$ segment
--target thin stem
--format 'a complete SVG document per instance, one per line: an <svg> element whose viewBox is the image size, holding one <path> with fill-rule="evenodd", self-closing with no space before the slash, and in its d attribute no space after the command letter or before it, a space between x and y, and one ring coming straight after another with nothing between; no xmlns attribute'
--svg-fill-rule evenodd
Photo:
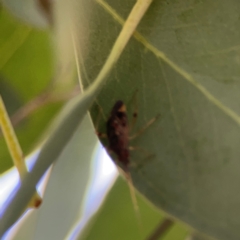
<svg viewBox="0 0 240 240"><path fill-rule="evenodd" d="M11 119L13 126L17 126L20 122L29 116L35 111L40 108L50 103L65 101L70 99L75 96L79 93L79 86L72 91L70 93L57 95L55 94L51 91L45 91L36 97L26 104L15 113L11 118Z"/></svg>
<svg viewBox="0 0 240 240"><path fill-rule="evenodd" d="M23 155L22 150L19 143L13 127L10 120L3 101L1 95L0 97L0 125L6 142L10 153L13 160L14 164L18 171L21 180L24 178L27 173L27 168ZM37 207L41 204L42 200L38 193L36 192L32 198L28 205L30 207Z"/></svg>
<svg viewBox="0 0 240 240"><path fill-rule="evenodd" d="M173 226L174 222L172 220L165 218L164 220L160 222L160 223L157 227L146 240L157 240L161 238L165 234L166 234L167 231Z"/></svg>

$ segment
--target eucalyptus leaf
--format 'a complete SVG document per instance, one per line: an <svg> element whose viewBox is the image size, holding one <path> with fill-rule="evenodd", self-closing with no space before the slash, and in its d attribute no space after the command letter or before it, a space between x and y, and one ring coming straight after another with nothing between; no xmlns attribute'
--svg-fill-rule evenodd
<svg viewBox="0 0 240 240"><path fill-rule="evenodd" d="M0 235L2 236L7 229L19 218L26 206L34 192L35 187L43 174L48 168L60 155L62 151L67 144L71 138L76 129L85 115L88 108L92 101L93 97L93 92L88 93L81 97L77 97L71 100L70 102L64 109L57 120L54 123L52 130L49 137L45 142L41 150L36 162L33 167L31 171L24 179L21 184L17 189L9 204L5 210L3 216L0 220Z"/></svg>
<svg viewBox="0 0 240 240"><path fill-rule="evenodd" d="M34 240L41 239L64 239L68 232L79 218L80 218L82 209L85 201L85 193L87 190L91 170L92 160L94 153L94 149L97 143L97 139L92 128L92 125L88 116L86 116L81 124L53 167L44 196L44 200L41 208L25 217L27 218L17 231L15 229L15 237L12 239L30 239Z"/></svg>
<svg viewBox="0 0 240 240"><path fill-rule="evenodd" d="M240 239L240 224L239 220L240 210L240 194L239 190L240 174L239 149L240 135L240 110L239 106L240 98L238 82L240 75L239 60L240 20L239 16L240 8L240 2L232 0L228 1L203 0L199 1L190 0L176 1L154 1L130 42L110 76L111 80L105 87L96 101L103 111L102 121L99 125L101 131L105 131L105 120L115 102L120 99L131 109L130 100L138 88L137 105L139 116L135 127L135 131L143 126L160 112L161 118L153 124L141 135L132 142L133 146L143 148L154 157L148 159L139 151L131 152L131 162L134 163L131 172L135 187L147 198L158 207L170 215L183 221L199 231L219 239ZM98 72L109 53L109 48L113 43L125 19L135 2L127 0L102 2L97 0L93 9L94 13L88 24L90 30L89 35L88 53L84 57L81 68L85 71L83 82L86 87ZM92 116L96 120L100 107L94 106ZM83 19L88 19L89 15L83 15ZM142 164L142 169L136 166ZM131 110L128 115L131 119Z"/></svg>
<svg viewBox="0 0 240 240"><path fill-rule="evenodd" d="M196 233L194 233L185 239L188 240L213 240L216 238L212 238L205 235L203 235L200 233L194 232Z"/></svg>
<svg viewBox="0 0 240 240"><path fill-rule="evenodd" d="M91 177L91 166L93 162L94 152L97 142L97 138L93 130L89 116L85 116L80 126L77 130L66 148L54 166L45 194L44 202L42 208L35 234L35 239L65 239L67 234L75 223L82 215L82 210L85 203L85 197Z"/></svg>

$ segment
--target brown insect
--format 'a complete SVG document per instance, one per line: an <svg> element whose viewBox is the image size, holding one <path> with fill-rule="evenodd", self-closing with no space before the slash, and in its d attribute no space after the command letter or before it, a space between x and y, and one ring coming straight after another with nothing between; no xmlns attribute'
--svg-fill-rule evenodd
<svg viewBox="0 0 240 240"><path fill-rule="evenodd" d="M149 126L157 120L160 115L158 115L152 119L132 136L129 135L132 128L136 120L137 116L137 110L133 114L133 119L129 125L125 104L119 99L114 105L112 109L109 117L107 121L106 128L107 132L106 136L108 140L109 145L107 149L109 153L114 152L117 157L117 161L124 171L127 172L129 171L130 160L129 157L130 157L129 150L139 150L144 151L144 149L137 147L139 148L129 146L129 141L135 138L145 131Z"/></svg>
<svg viewBox="0 0 240 240"><path fill-rule="evenodd" d="M123 170L128 183L129 184L130 192L135 210L138 220L140 220L139 210L132 182L130 171L129 172L130 161L129 157L130 157L129 151L135 149L129 146L129 140L134 138L138 136L150 126L154 122L155 122L158 116L152 119L142 128L134 135L130 137L129 134L132 126L135 122L137 117L137 110L133 114L133 121L129 124L125 105L122 100L118 100L114 105L112 109L106 125L106 130L107 134L105 135L98 133L98 136L102 137L105 136L108 140L108 144L107 150L109 154L114 153L117 158L116 160L118 164Z"/></svg>
<svg viewBox="0 0 240 240"><path fill-rule="evenodd" d="M121 165L124 171L126 172L128 171L129 163L130 163L129 158L129 130L128 119L126 113L126 107L123 102L120 100L115 103L115 104L112 109L110 116L107 122L106 129L107 127L107 136L109 143L109 147L108 145L109 150L115 153L117 157L117 160Z"/></svg>

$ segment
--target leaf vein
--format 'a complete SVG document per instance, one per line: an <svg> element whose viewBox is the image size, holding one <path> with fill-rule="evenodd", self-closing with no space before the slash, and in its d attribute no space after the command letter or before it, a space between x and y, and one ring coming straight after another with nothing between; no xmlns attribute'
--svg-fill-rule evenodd
<svg viewBox="0 0 240 240"><path fill-rule="evenodd" d="M161 59L166 63L175 71L191 84L195 87L213 104L217 107L239 125L240 125L240 116L231 109L226 106L221 102L213 95L203 86L190 74L188 73L183 69L182 69L165 55L165 54L147 41L139 32L135 31L133 35L137 41L138 41L143 44L142 45L156 56L156 57ZM124 25L124 19L120 16L118 14L112 7L102 0L96 0L96 2L100 4L119 24Z"/></svg>

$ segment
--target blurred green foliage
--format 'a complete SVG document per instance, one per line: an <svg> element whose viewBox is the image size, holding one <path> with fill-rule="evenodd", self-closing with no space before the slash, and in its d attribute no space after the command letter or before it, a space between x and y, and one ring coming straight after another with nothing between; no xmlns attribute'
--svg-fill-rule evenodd
<svg viewBox="0 0 240 240"><path fill-rule="evenodd" d="M39 95L47 87L51 80L53 73L53 55L51 47L50 35L50 31L34 29L20 22L3 8L0 12L0 69L0 92L3 97L6 106L10 116L12 116L19 108L24 106L28 102ZM48 104L46 107L39 109L22 122L15 127L16 133L24 153L27 154L34 145L39 137L42 133L51 118L59 108L59 104ZM1 134L0 139L0 173L10 168L13 164L4 140Z"/></svg>
<svg viewBox="0 0 240 240"><path fill-rule="evenodd" d="M88 234L84 235L84 239L98 240L101 235L101 239L128 240L140 240L147 239L154 230L164 219L164 215L158 210L145 200L138 193L138 202L140 210L140 226L137 217L135 211L134 213L133 203L132 203L128 187L126 183L122 178L118 178L114 186L108 195L107 198L99 212ZM184 240L188 233L188 232L184 226L178 223L176 223L168 230L162 239L167 240Z"/></svg>

